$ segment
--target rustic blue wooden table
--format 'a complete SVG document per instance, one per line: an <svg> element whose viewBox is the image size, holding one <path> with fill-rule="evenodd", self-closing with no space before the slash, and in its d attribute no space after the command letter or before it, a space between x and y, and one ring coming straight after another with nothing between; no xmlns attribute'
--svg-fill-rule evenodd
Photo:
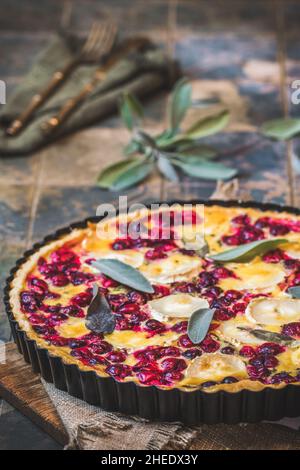
<svg viewBox="0 0 300 470"><path fill-rule="evenodd" d="M299 27L300 3L295 0L197 0L150 0L97 0L78 0L74 2L83 29L100 7L108 6L120 24L122 34L145 33L165 47L171 57L178 59L186 75L193 79L196 97L218 97L232 109L232 122L229 131L213 139L223 155L223 162L240 167L240 188L251 193L252 199L299 205L298 176L294 165L297 152L297 142L274 143L260 137L256 131L257 126L265 120L277 117L300 114L300 106L291 104L290 96L292 80L300 79L300 32ZM121 144L129 138L118 117L111 117L93 128L86 129L30 156L0 159L0 279L2 284L15 259L34 241L61 226L95 213L96 206L103 201L116 200L118 195L105 192L95 187L95 176L108 159L119 159ZM0 79L6 81L8 96L30 66L39 50L46 44L60 20L62 0L29 0L22 2L15 0L1 0L0 33ZM0 405L0 449L57 449L59 445L3 401ZM167 198L209 197L215 189L214 183L183 178L180 184L166 183L155 175L151 180L127 192L131 201ZM162 125L165 95L162 91L147 102L149 129ZM1 305L0 316L0 340L8 341L11 334Z"/></svg>

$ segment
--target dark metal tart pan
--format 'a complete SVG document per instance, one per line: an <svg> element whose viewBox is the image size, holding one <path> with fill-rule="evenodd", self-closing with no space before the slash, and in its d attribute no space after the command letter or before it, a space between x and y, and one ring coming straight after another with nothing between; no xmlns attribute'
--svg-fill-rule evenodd
<svg viewBox="0 0 300 470"><path fill-rule="evenodd" d="M7 280L4 295L4 300L13 336L19 351L23 355L26 362L31 364L34 372L39 373L48 382L52 382L58 389L62 390L91 404L99 406L105 410L122 412L126 414L135 415L151 420L170 421L179 421L190 425L203 423L208 424L224 423L231 424L242 422L256 422L264 420L278 420L284 417L293 417L300 416L300 387L291 384L279 389L265 387L262 391L254 391L244 390L232 393L223 390L209 393L198 390L188 392L179 389L163 390L153 386L144 386L131 382L118 382L111 377L101 377L93 371L84 371L74 364L67 364L58 356L51 355L46 348L41 348L21 330L13 315L9 300L10 286L15 274L23 263L34 253L44 245L70 232L75 228L85 228L88 222L98 222L102 217L91 217L62 229L46 237L41 243L37 243L17 261ZM270 210L280 212L286 211L296 215L300 215L300 210L293 207L251 202L208 200L194 200L192 201L165 201L169 203L187 203L211 205L219 205L225 207L235 207L256 208L263 211Z"/></svg>

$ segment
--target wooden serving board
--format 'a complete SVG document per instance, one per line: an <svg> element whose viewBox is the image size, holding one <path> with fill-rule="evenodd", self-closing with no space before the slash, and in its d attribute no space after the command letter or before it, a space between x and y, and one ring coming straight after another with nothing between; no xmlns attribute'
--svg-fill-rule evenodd
<svg viewBox="0 0 300 470"><path fill-rule="evenodd" d="M0 364L0 396L41 428L57 441L63 445L67 443L67 434L59 416L49 397L40 381L39 375L33 373L30 365L25 362L22 355L18 351L15 343L9 343L5 345L6 349L6 359L5 364Z"/></svg>

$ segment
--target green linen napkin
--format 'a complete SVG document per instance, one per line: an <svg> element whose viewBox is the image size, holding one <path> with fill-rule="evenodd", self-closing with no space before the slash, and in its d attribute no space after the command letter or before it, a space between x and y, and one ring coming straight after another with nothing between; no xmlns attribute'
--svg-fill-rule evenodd
<svg viewBox="0 0 300 470"><path fill-rule="evenodd" d="M54 36L49 44L41 53L30 71L0 111L0 155L13 155L30 153L50 142L64 135L96 122L117 108L119 99L125 90L140 96L150 93L162 87L170 84L170 64L162 50L153 47L141 52L133 52L114 66L109 72L106 79L98 85L81 106L77 108L65 123L51 136L45 136L40 127L42 123L58 111L62 104L68 99L78 94L82 87L91 79L94 72L98 67L97 65L82 65L76 68L67 80L43 106L37 110L33 119L21 133L14 137L6 136L4 130L13 119L17 117L29 102L31 97L42 89L54 72L60 69L74 54L74 42L62 36Z"/></svg>

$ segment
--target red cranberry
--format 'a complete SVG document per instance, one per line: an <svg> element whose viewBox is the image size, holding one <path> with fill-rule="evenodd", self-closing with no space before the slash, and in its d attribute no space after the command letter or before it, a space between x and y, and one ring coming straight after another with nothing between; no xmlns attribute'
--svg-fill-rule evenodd
<svg viewBox="0 0 300 470"><path fill-rule="evenodd" d="M101 282L103 287L106 288L116 287L119 286L119 283L116 281L105 276L106 275L101 275Z"/></svg>
<svg viewBox="0 0 300 470"><path fill-rule="evenodd" d="M286 372L281 372L274 375L269 379L269 383L274 384L278 384L282 382L289 383L291 383L295 381L295 380L296 379Z"/></svg>
<svg viewBox="0 0 300 470"><path fill-rule="evenodd" d="M115 250L121 250L128 249L132 247L133 242L131 239L127 238L118 238L120 239L116 239L112 245L112 249Z"/></svg>
<svg viewBox="0 0 300 470"><path fill-rule="evenodd" d="M58 263L56 262L64 263L64 264L72 262L75 258L76 260L76 256L73 252L66 248L62 247L51 254L51 258L54 262Z"/></svg>
<svg viewBox="0 0 300 470"><path fill-rule="evenodd" d="M73 297L72 296L71 303L81 307L85 307L89 305L92 299L92 294L89 292L82 292Z"/></svg>
<svg viewBox="0 0 300 470"><path fill-rule="evenodd" d="M127 365L123 365L117 364L119 365L111 365L106 368L106 372L117 379L123 379L128 376L131 375L131 368Z"/></svg>
<svg viewBox="0 0 300 470"><path fill-rule="evenodd" d="M193 348L191 349L187 349L187 350L183 352L183 356L186 358L191 360L195 358L196 357L201 356L202 352L200 349Z"/></svg>
<svg viewBox="0 0 300 470"><path fill-rule="evenodd" d="M63 314L74 317L83 318L85 315L83 310L76 305L67 305L69 306L60 307L60 313Z"/></svg>
<svg viewBox="0 0 300 470"><path fill-rule="evenodd" d="M126 354L124 352L118 351L113 351L109 353L108 354L106 357L110 362L115 362L117 363L124 362L126 358Z"/></svg>
<svg viewBox="0 0 300 470"><path fill-rule="evenodd" d="M209 287L214 285L216 281L216 279L211 273L204 271L203 271L199 274L199 278L198 285L201 287Z"/></svg>
<svg viewBox="0 0 300 470"><path fill-rule="evenodd" d="M37 334L47 336L51 336L56 334L56 332L54 328L49 327L45 325L33 325L32 327Z"/></svg>
<svg viewBox="0 0 300 470"><path fill-rule="evenodd" d="M221 288L217 286L213 286L205 290L203 293L204 296L213 300L214 299L215 299L222 293L222 289Z"/></svg>
<svg viewBox="0 0 300 470"><path fill-rule="evenodd" d="M246 214L242 214L244 215L240 215L233 218L232 221L234 224L241 225L249 225L251 222L250 217Z"/></svg>
<svg viewBox="0 0 300 470"><path fill-rule="evenodd" d="M184 370L187 366L184 360L183 359L171 358L167 358L163 360L160 365L161 369L166 372L173 371L180 371Z"/></svg>
<svg viewBox="0 0 300 470"><path fill-rule="evenodd" d="M65 275L61 273L59 274L57 274L52 277L51 276L51 281L53 285L57 287L61 287L66 286L69 282L68 277Z"/></svg>
<svg viewBox="0 0 300 470"><path fill-rule="evenodd" d="M278 249L274 250L272 250L266 253L262 258L264 262L269 263L276 263L280 262L283 258L283 254L282 250Z"/></svg>
<svg viewBox="0 0 300 470"><path fill-rule="evenodd" d="M165 329L165 325L162 323L154 319L149 319L151 320L147 320L146 324L145 322L145 327L147 330L154 331L161 331Z"/></svg>
<svg viewBox="0 0 300 470"><path fill-rule="evenodd" d="M251 358L255 356L256 354L255 349L250 346L244 346L240 349L239 354L243 357Z"/></svg>
<svg viewBox="0 0 300 470"><path fill-rule="evenodd" d="M52 336L54 337L49 337L48 340L51 344L55 346L62 347L68 346L69 340L68 338L65 338L57 336Z"/></svg>
<svg viewBox="0 0 300 470"><path fill-rule="evenodd" d="M123 304L127 302L127 296L124 294L109 294L108 293L107 298L111 307L118 308Z"/></svg>
<svg viewBox="0 0 300 470"><path fill-rule="evenodd" d="M213 277L218 280L220 279L224 279L230 277L235 277L233 273L233 272L226 268L222 267L216 267L212 272Z"/></svg>
<svg viewBox="0 0 300 470"><path fill-rule="evenodd" d="M174 346L168 346L170 347L165 347L161 348L160 355L160 357L167 356L179 356L180 354L180 349Z"/></svg>
<svg viewBox="0 0 300 470"><path fill-rule="evenodd" d="M256 380L262 378L265 374L266 376L266 369L262 366L257 367L254 365L247 365L247 371L251 379Z"/></svg>
<svg viewBox="0 0 300 470"><path fill-rule="evenodd" d="M195 284L191 283L188 283L184 282L182 283L177 285L175 289L177 291L175 292L188 293L192 293L196 292L197 288Z"/></svg>
<svg viewBox="0 0 300 470"><path fill-rule="evenodd" d="M274 369L279 363L278 359L276 357L272 356L265 356L264 361L264 366L269 369Z"/></svg>
<svg viewBox="0 0 300 470"><path fill-rule="evenodd" d="M222 380L222 382L220 383L225 384L230 384L238 382L238 379L234 377L230 376L226 377Z"/></svg>
<svg viewBox="0 0 300 470"><path fill-rule="evenodd" d="M170 289L168 287L161 285L155 285L154 287L153 285L154 291L154 295L157 296L163 297L169 295L170 293Z"/></svg>
<svg viewBox="0 0 300 470"><path fill-rule="evenodd" d="M132 291L128 293L128 297L130 301L136 304L141 304L139 305L145 304L147 300L145 295L144 295L141 293L134 291Z"/></svg>
<svg viewBox="0 0 300 470"><path fill-rule="evenodd" d="M125 314L138 313L140 309L139 305L138 305L134 303L125 303L119 307L118 312Z"/></svg>
<svg viewBox="0 0 300 470"><path fill-rule="evenodd" d="M200 345L202 350L207 353L211 353L215 352L219 349L220 345L220 344L208 335L201 343Z"/></svg>
<svg viewBox="0 0 300 470"><path fill-rule="evenodd" d="M104 354L109 352L112 351L112 346L110 343L100 340L102 341L95 343L97 344L90 344L90 346L89 346L92 352L98 355Z"/></svg>
<svg viewBox="0 0 300 470"><path fill-rule="evenodd" d="M170 371L172 372L168 372L164 374L163 375L164 379L169 383L170 382L174 382L182 380L184 376L180 371Z"/></svg>
<svg viewBox="0 0 300 470"><path fill-rule="evenodd" d="M225 299L231 302L234 301L239 300L243 295L242 293L236 290L227 290L224 295Z"/></svg>
<svg viewBox="0 0 300 470"><path fill-rule="evenodd" d="M124 318L117 318L116 325L116 330L131 330L131 324L129 320Z"/></svg>
<svg viewBox="0 0 300 470"><path fill-rule="evenodd" d="M72 284L76 286L79 285L86 283L90 278L91 277L87 274L82 272L77 271L75 272L70 273L70 279Z"/></svg>
<svg viewBox="0 0 300 470"><path fill-rule="evenodd" d="M138 359L138 360L142 360L155 361L155 360L160 358L161 356L161 352L162 348L160 347L151 346L147 348L142 350L136 351L134 353L134 357Z"/></svg>
<svg viewBox="0 0 300 470"><path fill-rule="evenodd" d="M270 226L270 234L275 236L282 235L286 235L290 230L287 226L276 223Z"/></svg>
<svg viewBox="0 0 300 470"><path fill-rule="evenodd" d="M207 388L217 385L217 382L213 381L207 381L201 384L202 388Z"/></svg>
<svg viewBox="0 0 300 470"><path fill-rule="evenodd" d="M235 349L234 348L230 346L225 346L227 347L224 347L219 351L223 354L229 355L233 355L235 353Z"/></svg>
<svg viewBox="0 0 300 470"><path fill-rule="evenodd" d="M28 288L33 291L39 295L43 296L44 295L48 292L48 286L46 282L41 279L34 277L33 277L28 280Z"/></svg>
<svg viewBox="0 0 300 470"><path fill-rule="evenodd" d="M166 258L167 256L162 250L158 248L153 248L155 249L148 250L145 255L145 258L149 260L153 260Z"/></svg>
<svg viewBox="0 0 300 470"><path fill-rule="evenodd" d="M144 384L150 385L156 383L160 376L158 373L149 371L142 371L137 374L137 376L140 382Z"/></svg>
<svg viewBox="0 0 300 470"><path fill-rule="evenodd" d="M183 333L187 331L187 327L188 323L187 321L182 321L177 323L172 326L171 330L179 333Z"/></svg>
<svg viewBox="0 0 300 470"><path fill-rule="evenodd" d="M285 259L284 262L284 266L288 269L292 270L295 269L299 269L299 260L291 259Z"/></svg>
<svg viewBox="0 0 300 470"><path fill-rule="evenodd" d="M234 314L227 309L226 308L216 309L214 316L214 319L218 321L226 321L232 318L233 318Z"/></svg>
<svg viewBox="0 0 300 470"><path fill-rule="evenodd" d="M279 354L285 351L285 348L279 344L275 343L269 343L271 342L267 343L264 343L257 348L257 353L261 355L269 355L274 356Z"/></svg>
<svg viewBox="0 0 300 470"><path fill-rule="evenodd" d="M23 310L24 310L29 313L34 313L38 308L40 304L39 300L33 292L25 291L24 290L21 294L21 303Z"/></svg>
<svg viewBox="0 0 300 470"><path fill-rule="evenodd" d="M257 220L254 225L257 228L262 229L260 228L265 228L269 227L270 221L270 217L262 217L258 219Z"/></svg>
<svg viewBox="0 0 300 470"><path fill-rule="evenodd" d="M240 302L233 304L231 308L233 309L232 310L235 315L237 314L241 314L245 312L247 305L247 303L245 302Z"/></svg>
<svg viewBox="0 0 300 470"><path fill-rule="evenodd" d="M190 348L194 347L194 343L192 342L188 336L189 335L183 335L179 337L178 342L179 345L184 348Z"/></svg>
<svg viewBox="0 0 300 470"><path fill-rule="evenodd" d="M70 340L69 338L69 347L72 349L85 347L87 343L86 342L85 340L75 338L71 338Z"/></svg>
<svg viewBox="0 0 300 470"><path fill-rule="evenodd" d="M300 322L293 322L283 326L282 331L282 333L288 336L296 337L300 337Z"/></svg>

